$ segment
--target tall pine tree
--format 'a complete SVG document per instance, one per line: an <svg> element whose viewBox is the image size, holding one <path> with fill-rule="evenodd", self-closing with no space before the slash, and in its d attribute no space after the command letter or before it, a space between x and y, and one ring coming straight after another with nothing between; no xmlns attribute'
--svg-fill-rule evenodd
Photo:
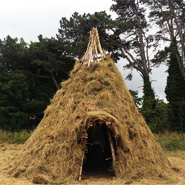
<svg viewBox="0 0 185 185"><path fill-rule="evenodd" d="M173 111L174 117L178 117L179 115L179 106L184 100L185 102L185 82L181 73L177 59L178 58L180 58L180 55L177 48L177 43L176 38L174 38L172 44L171 42L170 51L170 58L168 62L169 67L168 70L167 84L165 90L167 100L168 100L172 107Z"/></svg>

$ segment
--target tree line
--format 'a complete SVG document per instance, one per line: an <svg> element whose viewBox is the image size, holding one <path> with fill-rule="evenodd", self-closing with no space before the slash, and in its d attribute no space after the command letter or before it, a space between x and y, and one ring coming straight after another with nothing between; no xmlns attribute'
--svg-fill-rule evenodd
<svg viewBox="0 0 185 185"><path fill-rule="evenodd" d="M100 41L106 53L110 53L114 61L122 59L125 64L124 68L132 70L136 69L143 79L143 96L141 99L137 97L137 92L130 90L134 98L135 102L146 121L149 126L154 125L158 128L161 124L165 128L168 123L168 118L173 117L184 116L185 98L185 78L184 67L185 33L184 35L185 18L184 14L185 10L185 3L181 0L112 0L113 4L109 9L117 14L117 18L114 19L104 11L81 15L77 12L73 13L69 19L62 17L56 38L45 38L41 35L38 36L38 42L26 43L23 38L19 39L8 36L0 41L0 118L12 119L13 118L23 118L30 119L41 118L46 107L56 91L61 87L60 82L68 78L69 72L73 67L75 60L83 57L88 43L89 32L93 27L97 27L100 37ZM167 83L165 89L166 97L169 103L167 103L155 97L155 91L151 85L150 76L153 67L160 67L161 64L168 66L168 71ZM164 41L166 47L159 51L159 47ZM132 71L126 77L127 80L132 80ZM155 54L150 56L151 52Z"/></svg>

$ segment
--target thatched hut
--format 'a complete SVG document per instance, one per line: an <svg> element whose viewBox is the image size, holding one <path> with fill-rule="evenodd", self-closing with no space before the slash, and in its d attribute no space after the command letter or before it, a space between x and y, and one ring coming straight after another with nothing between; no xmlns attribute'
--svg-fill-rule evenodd
<svg viewBox="0 0 185 185"><path fill-rule="evenodd" d="M105 141L104 148L104 155L102 160L107 162L109 170L112 168L114 175L121 178L127 178L135 176L145 176L152 175L157 176L166 172L170 165L160 146L156 141L154 137L134 103L133 99L124 82L121 75L110 56L106 56L101 61L87 65L82 65L82 60L77 61L73 69L70 74L70 78L66 81L62 83L62 88L57 91L50 104L45 111L44 117L32 135L24 145L22 149L9 166L9 173L16 177L21 176L32 178L36 175L42 175L46 177L51 181L56 180L62 180L68 178L75 179L79 179L83 173L87 168L91 170L89 157L92 157L90 149L92 144L89 139L93 137L95 127L99 129L103 132Z"/></svg>

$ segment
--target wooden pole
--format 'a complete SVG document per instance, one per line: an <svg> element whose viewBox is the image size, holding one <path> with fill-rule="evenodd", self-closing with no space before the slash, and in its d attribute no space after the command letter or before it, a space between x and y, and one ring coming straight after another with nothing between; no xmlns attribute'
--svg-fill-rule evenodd
<svg viewBox="0 0 185 185"><path fill-rule="evenodd" d="M83 152L81 164L79 177L79 181L81 181L82 171L83 167L83 163L85 152L84 150Z"/></svg>
<svg viewBox="0 0 185 185"><path fill-rule="evenodd" d="M84 148L82 156L81 164L80 169L79 177L79 181L81 181L82 171L83 167L83 163L85 155L85 153L86 149ZM81 143L85 145L86 148L86 143L87 145L86 140L88 137L87 133L86 133L82 136L81 141Z"/></svg>
<svg viewBox="0 0 185 185"><path fill-rule="evenodd" d="M115 175L115 177L118 177L117 168L116 170L115 163L116 159L115 152L112 139L110 130L108 127L108 134L109 140L111 151L112 156L113 168Z"/></svg>
<svg viewBox="0 0 185 185"><path fill-rule="evenodd" d="M102 50L99 38L99 36L97 28L92 28L92 30L90 32L89 42L87 48L86 52L81 61L81 62L83 65L87 64L89 66L90 65L91 57L93 57L93 62L99 62L98 51L99 49L99 54L100 52L102 60L104 59L105 55L105 54L104 50Z"/></svg>

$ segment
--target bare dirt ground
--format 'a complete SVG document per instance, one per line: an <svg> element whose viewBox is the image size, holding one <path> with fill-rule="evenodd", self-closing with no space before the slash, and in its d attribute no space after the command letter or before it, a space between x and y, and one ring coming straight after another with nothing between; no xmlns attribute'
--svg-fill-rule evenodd
<svg viewBox="0 0 185 185"><path fill-rule="evenodd" d="M175 152L170 152L166 153L168 158L170 161L174 169L170 174L168 178L163 177L153 178L146 179L146 178L134 180L115 179L111 177L107 176L98 175L90 176L87 178L81 181L80 183L75 181L70 182L66 182L66 184L84 184L93 185L93 184L100 185L119 184L123 184L144 185L164 185L168 184L179 185L184 185L185 183L185 151L179 151ZM25 178L15 178L11 177L3 172L3 170L10 162L13 157L18 153L22 146L21 144L19 145L12 144L0 143L0 185L31 185L35 184L31 181ZM56 183L54 184L50 184L53 185L60 185Z"/></svg>

